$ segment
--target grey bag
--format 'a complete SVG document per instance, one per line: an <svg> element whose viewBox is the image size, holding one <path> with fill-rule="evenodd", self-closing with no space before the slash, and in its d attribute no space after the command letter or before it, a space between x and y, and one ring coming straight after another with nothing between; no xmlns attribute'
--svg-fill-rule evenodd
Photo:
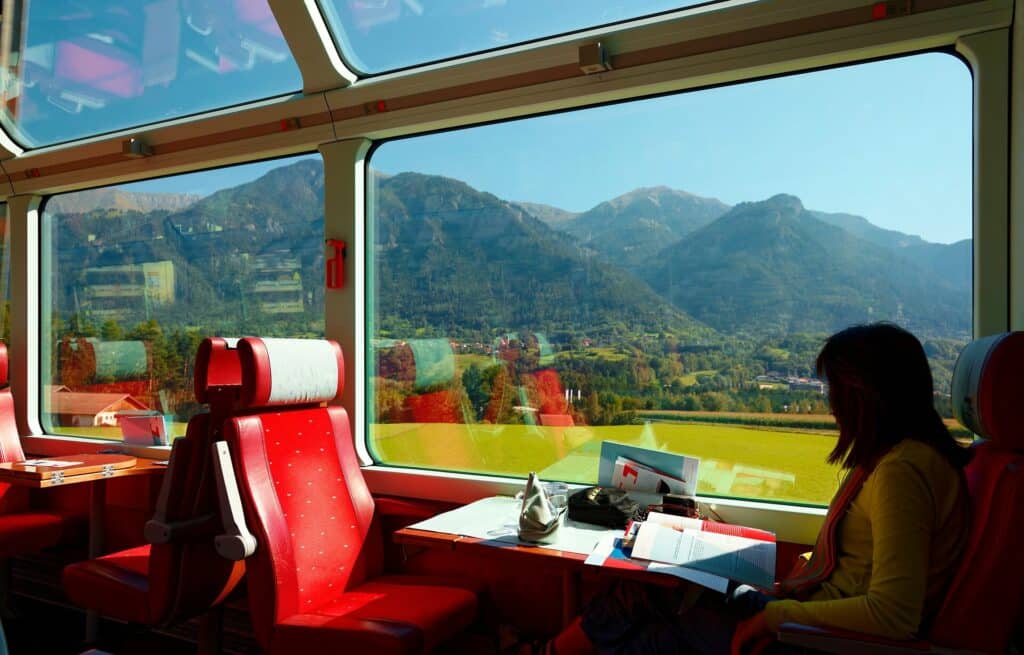
<svg viewBox="0 0 1024 655"><path fill-rule="evenodd" d="M521 540L536 543L549 543L555 541L556 533L565 512L565 508L556 509L548 499L545 491L535 473L531 472L527 481L520 512L518 536Z"/></svg>

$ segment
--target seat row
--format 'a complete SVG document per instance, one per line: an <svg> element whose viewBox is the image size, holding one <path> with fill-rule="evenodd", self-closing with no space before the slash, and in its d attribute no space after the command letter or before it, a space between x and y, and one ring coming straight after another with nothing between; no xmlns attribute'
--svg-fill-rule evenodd
<svg viewBox="0 0 1024 655"><path fill-rule="evenodd" d="M255 635L263 650L275 654L303 653L334 646L347 652L428 653L470 625L478 613L477 592L449 581L419 576L385 574L383 551L385 539L373 499L362 476L344 408L325 405L343 391L344 359L339 345L330 340L208 338L199 347L195 370L195 397L210 410L191 419L185 437L175 441L154 516L144 531L149 544L66 566L63 575L65 590L74 603L117 619L152 626L209 614L245 579ZM216 651L217 641L214 637L201 645L201 651Z"/></svg>

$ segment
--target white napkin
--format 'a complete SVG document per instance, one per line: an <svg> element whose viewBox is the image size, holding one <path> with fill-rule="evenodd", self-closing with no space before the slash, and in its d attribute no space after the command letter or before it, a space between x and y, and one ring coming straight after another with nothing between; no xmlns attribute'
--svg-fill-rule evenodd
<svg viewBox="0 0 1024 655"><path fill-rule="evenodd" d="M539 543L549 543L555 540L555 533L566 509L556 509L549 500L543 487L534 472L531 472L527 481L520 514L518 535L521 540Z"/></svg>

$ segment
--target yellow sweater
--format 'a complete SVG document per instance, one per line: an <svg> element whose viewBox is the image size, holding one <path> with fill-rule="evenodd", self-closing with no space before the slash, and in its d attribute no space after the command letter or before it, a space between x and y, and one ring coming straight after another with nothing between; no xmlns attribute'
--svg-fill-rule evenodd
<svg viewBox="0 0 1024 655"><path fill-rule="evenodd" d="M969 502L961 474L931 446L907 438L887 453L864 483L837 529L838 563L829 578L806 601L784 600L769 602L764 611L767 625L774 631L782 623L789 622L846 629L897 639L915 639L923 619L934 615L965 546L969 527Z"/></svg>

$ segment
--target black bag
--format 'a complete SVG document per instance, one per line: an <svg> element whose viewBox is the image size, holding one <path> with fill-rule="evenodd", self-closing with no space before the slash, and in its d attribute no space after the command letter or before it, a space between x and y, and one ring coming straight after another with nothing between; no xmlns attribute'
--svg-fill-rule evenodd
<svg viewBox="0 0 1024 655"><path fill-rule="evenodd" d="M615 488L595 487L583 489L571 495L568 500L568 517L573 520L614 528L624 528L629 520L633 519L640 509L639 504L629 498L625 491Z"/></svg>

